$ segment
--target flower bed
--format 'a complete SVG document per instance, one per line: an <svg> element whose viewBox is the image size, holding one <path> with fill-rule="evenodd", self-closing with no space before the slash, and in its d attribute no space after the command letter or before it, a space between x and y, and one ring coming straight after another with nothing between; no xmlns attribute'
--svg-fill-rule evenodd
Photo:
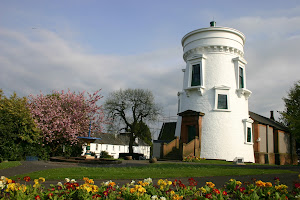
<svg viewBox="0 0 300 200"><path fill-rule="evenodd" d="M146 179L137 182L133 181L120 187L113 181L104 182L99 186L95 185L93 179L83 178L84 183L80 185L73 179L71 180L66 178L64 183L58 182L57 185L52 185L48 188L43 187L44 178L35 179L33 185L26 183L30 181L30 177L27 176L23 178L25 185L2 176L0 180L0 199L38 199L42 200L47 199L108 199L130 200L132 199L147 200L166 200L171 199L175 200L184 199L250 199L300 199L300 183L295 183L294 187L290 191L286 185L280 184L280 180L277 178L274 179L274 183L253 180L253 183L248 182L242 183L239 181L231 179L225 184L223 188L216 188L214 183L208 182L202 187L197 186L197 182L192 178L189 179L189 185L185 185L179 180L171 181L160 179L156 184L152 182L151 178Z"/></svg>

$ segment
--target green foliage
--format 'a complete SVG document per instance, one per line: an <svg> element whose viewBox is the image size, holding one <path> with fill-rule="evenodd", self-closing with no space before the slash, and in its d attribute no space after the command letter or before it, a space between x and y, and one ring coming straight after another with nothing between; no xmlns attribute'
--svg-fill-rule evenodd
<svg viewBox="0 0 300 200"><path fill-rule="evenodd" d="M26 97L20 98L15 93L8 98L4 95L2 90L0 90L0 158L4 160L19 160L24 159L26 153L29 153L23 149L28 147L37 144L39 140L40 136L40 131L37 129L34 121L27 106L27 101Z"/></svg>
<svg viewBox="0 0 300 200"><path fill-rule="evenodd" d="M151 145L152 145L152 138L150 130L148 126L143 122L138 122L137 125L136 129L137 137L138 137L143 140L146 144Z"/></svg>
<svg viewBox="0 0 300 200"><path fill-rule="evenodd" d="M283 98L283 99L285 103L285 110L279 114L281 114L281 121L286 125L287 125L290 131L298 142L300 142L300 81L299 81L294 84L294 85L290 90L288 94L287 98Z"/></svg>
<svg viewBox="0 0 300 200"><path fill-rule="evenodd" d="M112 158L111 154L110 156L109 153L105 151L101 151L100 156L100 158Z"/></svg>

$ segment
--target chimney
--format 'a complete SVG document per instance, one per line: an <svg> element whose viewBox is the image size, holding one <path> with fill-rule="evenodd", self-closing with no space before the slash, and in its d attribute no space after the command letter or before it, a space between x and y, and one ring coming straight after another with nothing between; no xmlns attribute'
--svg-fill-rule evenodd
<svg viewBox="0 0 300 200"><path fill-rule="evenodd" d="M270 118L271 120L275 120L274 115L274 111L270 111Z"/></svg>

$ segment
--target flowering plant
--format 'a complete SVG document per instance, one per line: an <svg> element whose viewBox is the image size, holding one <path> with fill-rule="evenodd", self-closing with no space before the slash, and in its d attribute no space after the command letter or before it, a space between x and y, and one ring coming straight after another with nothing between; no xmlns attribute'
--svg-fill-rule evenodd
<svg viewBox="0 0 300 200"><path fill-rule="evenodd" d="M59 182L55 185L50 185L49 189L43 186L45 180L42 176L38 179L34 179L34 186L28 184L30 177L24 177L25 185L5 177L3 175L0 180L0 199L14 199L18 200L25 199L37 199L41 200L52 199L96 199L100 200L105 199L114 199L125 200L129 199L148 200L172 200L191 199L195 200L208 199L290 199L300 199L300 183L296 182L293 188L289 190L287 186L280 183L280 179L276 178L273 183L260 180L252 180L252 183L248 182L243 183L235 179L231 179L221 188L217 188L213 182L208 182L203 186L199 186L196 180L190 177L187 184L185 184L180 180L171 181L166 179L159 179L156 184L155 184L151 178L144 179L143 181L133 181L120 187L115 182L111 181L104 182L99 186L95 185L94 180L86 177L83 178L84 183L80 185L76 180L67 178L65 179L64 183Z"/></svg>
<svg viewBox="0 0 300 200"><path fill-rule="evenodd" d="M194 162L198 161L205 160L205 158L200 158L200 156L198 157L191 155L184 157L183 160L185 162Z"/></svg>

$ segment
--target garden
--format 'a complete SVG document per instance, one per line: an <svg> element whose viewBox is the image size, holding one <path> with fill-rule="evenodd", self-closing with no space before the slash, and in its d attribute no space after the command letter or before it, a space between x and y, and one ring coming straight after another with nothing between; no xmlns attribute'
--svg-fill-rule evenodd
<svg viewBox="0 0 300 200"><path fill-rule="evenodd" d="M22 178L23 183L20 183L21 179L14 180L2 176L0 182L0 199L38 199L40 200L49 199L120 199L124 200L128 199L151 200L167 200L171 199L175 200L184 199L243 199L300 199L300 186L299 181L295 183L293 188L289 189L287 185L281 184L279 178L274 177L274 182L264 182L260 180L253 180L243 183L239 180L231 179L226 182L222 188L216 188L214 182L206 182L204 186L199 186L197 182L192 178L188 179L189 183L187 186L180 181L176 179L172 182L167 179L159 179L155 184L151 178L147 178L142 181L132 181L121 186L112 181L108 181L104 182L99 185L94 185L94 180L87 177L83 178L84 183L80 184L74 179L65 178L63 183L59 181L56 185L52 184L48 187L44 187L45 178L41 177L34 180L34 185L28 184L32 177L26 176Z"/></svg>

